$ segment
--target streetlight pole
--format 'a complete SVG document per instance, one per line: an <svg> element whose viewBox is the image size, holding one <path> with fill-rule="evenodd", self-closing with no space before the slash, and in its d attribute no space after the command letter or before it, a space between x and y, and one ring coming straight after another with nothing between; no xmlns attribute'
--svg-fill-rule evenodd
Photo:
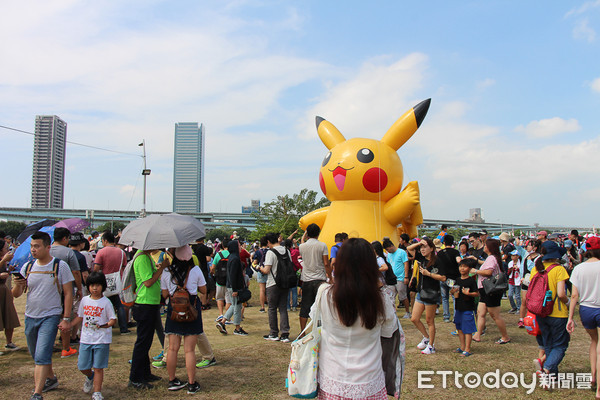
<svg viewBox="0 0 600 400"><path fill-rule="evenodd" d="M147 176L150 175L151 170L147 169L146 162L146 158L145 139L139 144L143 149L143 167L142 174L144 179L143 184L143 207L141 211L140 215L142 218L146 217L146 184Z"/></svg>

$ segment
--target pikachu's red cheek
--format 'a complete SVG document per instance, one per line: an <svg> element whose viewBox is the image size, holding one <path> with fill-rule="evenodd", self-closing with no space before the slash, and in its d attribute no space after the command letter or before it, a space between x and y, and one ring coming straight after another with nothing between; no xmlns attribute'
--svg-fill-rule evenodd
<svg viewBox="0 0 600 400"><path fill-rule="evenodd" d="M321 171L319 174L319 179L320 187L324 195L325 194L326 196L326 188L324 180Z"/></svg>
<svg viewBox="0 0 600 400"><path fill-rule="evenodd" d="M370 169L364 174L363 179L363 185L367 191L373 193L377 193L383 191L387 185L388 181L387 173L381 169L376 167Z"/></svg>

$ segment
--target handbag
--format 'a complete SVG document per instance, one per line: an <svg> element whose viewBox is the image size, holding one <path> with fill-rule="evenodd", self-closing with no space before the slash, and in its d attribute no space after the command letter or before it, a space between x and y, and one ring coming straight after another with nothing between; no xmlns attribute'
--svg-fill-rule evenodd
<svg viewBox="0 0 600 400"><path fill-rule="evenodd" d="M106 289L102 294L106 297L117 295L121 292L122 288L121 269L120 267L116 272L105 274L107 284ZM124 252L121 253L126 265L126 257Z"/></svg>
<svg viewBox="0 0 600 400"><path fill-rule="evenodd" d="M503 293L508 289L508 284L507 275L503 272L499 270L497 274L493 275L487 279L483 280L482 284L485 292L488 295L494 295L498 294Z"/></svg>
<svg viewBox="0 0 600 400"><path fill-rule="evenodd" d="M251 292L246 286L245 288L238 290L238 303L244 303L251 299Z"/></svg>
<svg viewBox="0 0 600 400"><path fill-rule="evenodd" d="M287 374L286 385L290 396L298 398L315 398L317 395L318 384L317 379L319 350L321 335L321 328L318 324L321 318L320 304L324 289L330 285L323 284L318 288L316 299L311 310L311 319L302 332L291 344L291 354ZM306 336L301 336L306 333Z"/></svg>

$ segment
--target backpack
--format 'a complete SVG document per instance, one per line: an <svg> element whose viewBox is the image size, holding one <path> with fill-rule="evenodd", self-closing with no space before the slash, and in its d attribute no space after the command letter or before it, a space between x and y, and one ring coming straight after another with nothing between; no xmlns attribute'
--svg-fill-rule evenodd
<svg viewBox="0 0 600 400"><path fill-rule="evenodd" d="M553 309L555 298L552 298L552 292L549 287L548 280L548 275L551 270L559 264L553 264L544 270L538 272L531 280L528 287L526 298L527 310L533 314L540 317L545 317L551 314Z"/></svg>
<svg viewBox="0 0 600 400"><path fill-rule="evenodd" d="M53 269L50 271L31 271L32 267L33 267L34 261L30 261L27 265L25 271L25 275L24 277L26 281L29 275L30 274L52 274L54 277L54 283L57 287L58 293L61 294L62 292L60 285L58 281L58 277L59 265L61 260L57 258L54 258L53 263ZM26 292L27 290L27 285L23 291Z"/></svg>
<svg viewBox="0 0 600 400"><path fill-rule="evenodd" d="M119 293L121 303L127 307L131 307L135 302L137 296L136 292L137 290L137 286L134 269L134 261L137 259L138 255L142 255L144 253L138 253L127 263L123 271L121 279L121 289Z"/></svg>
<svg viewBox="0 0 600 400"><path fill-rule="evenodd" d="M174 293L170 297L170 301L172 309L170 319L176 322L194 322L198 317L198 313L196 306L197 296L194 301L193 305L190 300L190 295L186 287L192 266L188 270L183 286L178 286Z"/></svg>
<svg viewBox="0 0 600 400"><path fill-rule="evenodd" d="M536 316L530 312L528 312L526 316L523 320L524 325L526 330L528 334L535 336L540 335L541 333L540 329L537 323Z"/></svg>
<svg viewBox="0 0 600 400"><path fill-rule="evenodd" d="M278 261L277 264L277 271L275 276L271 268L271 274L275 280L276 286L282 289L287 289L292 288L297 286L298 279L293 262L292 263L291 257L287 249L283 255L278 251L274 249L270 249L276 256Z"/></svg>
<svg viewBox="0 0 600 400"><path fill-rule="evenodd" d="M222 252L219 252L220 259L216 266L215 275L215 279L217 284L221 286L226 286L227 276L227 269L228 259L227 257L223 258L223 256Z"/></svg>

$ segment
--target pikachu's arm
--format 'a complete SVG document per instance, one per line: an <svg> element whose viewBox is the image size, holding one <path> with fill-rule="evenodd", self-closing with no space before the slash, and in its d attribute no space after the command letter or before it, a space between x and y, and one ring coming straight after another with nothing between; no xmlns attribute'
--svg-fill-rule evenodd
<svg viewBox="0 0 600 400"><path fill-rule="evenodd" d="M318 209L311 212L302 217L299 221L299 225L302 230L306 230L307 226L313 223L317 224L321 228L323 227L329 208L330 207L324 207L319 209Z"/></svg>
<svg viewBox="0 0 600 400"><path fill-rule="evenodd" d="M398 225L404 222L410 222L406 220L412 216L417 207L420 215L420 202L419 189L417 181L412 181L402 191L387 202L384 207L384 217L393 225Z"/></svg>

